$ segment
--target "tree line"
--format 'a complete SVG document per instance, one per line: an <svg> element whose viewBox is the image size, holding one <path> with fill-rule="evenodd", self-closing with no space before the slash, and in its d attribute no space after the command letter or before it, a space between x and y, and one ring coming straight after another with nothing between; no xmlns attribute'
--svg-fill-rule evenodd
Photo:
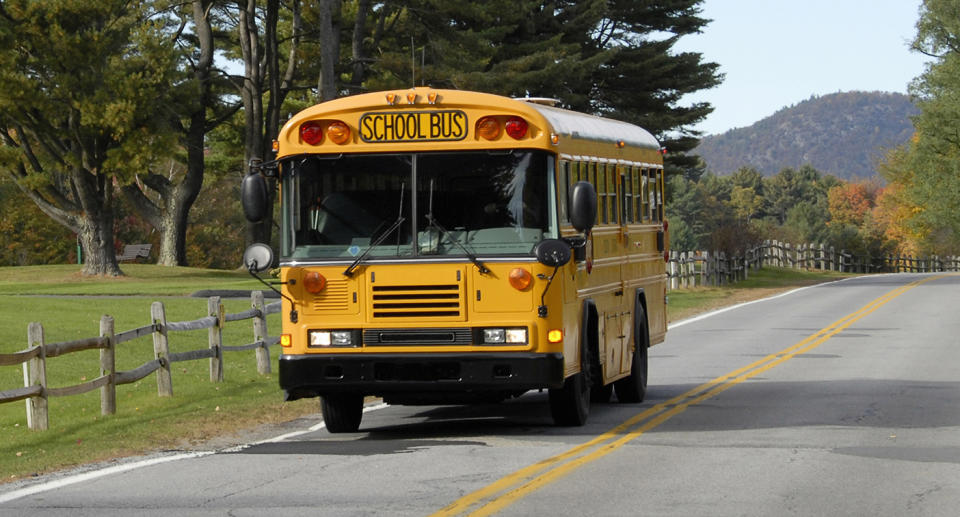
<svg viewBox="0 0 960 517"><path fill-rule="evenodd" d="M80 253L86 275L121 275L115 256L120 242L155 242L160 264L235 267L244 241L270 241L275 224L272 220L245 227L239 220L235 189L252 160L271 160L270 144L287 116L317 102L361 92L425 85L441 88L471 89L513 96L533 95L559 98L565 107L629 121L649 129L673 152L668 168L678 174L697 165L685 152L696 145L699 134L690 128L712 111L707 103L682 104L683 95L719 84L718 64L704 62L700 54L672 50L679 37L699 31L709 22L699 16L701 0L503 0L448 2L437 0L319 0L313 3L296 0L10 0L0 3L0 166L4 180L0 185L4 200L2 226L19 234L6 233L0 252L4 263L48 262Z"/></svg>
<svg viewBox="0 0 960 517"><path fill-rule="evenodd" d="M722 251L730 255L740 255L767 239L798 243L821 243L862 256L880 257L897 251L899 243L898 229L891 222L897 209L889 189L876 179L851 181L844 181L806 165L799 168L784 168L774 176L764 176L754 168L743 167L727 177L709 173L693 178L678 175L669 179L666 209L670 224L671 248L678 250L701 250Z"/></svg>
<svg viewBox="0 0 960 517"><path fill-rule="evenodd" d="M912 118L914 132L908 143L888 151L873 179L842 181L808 166L782 169L777 175L766 177L752 168L742 168L728 176L687 174L670 178L667 209L671 224L671 241L675 250L711 249L736 254L766 238L795 243L818 242L862 256L948 256L960 254L960 79L960 0L923 0L912 49L933 58L925 71L908 88L919 113Z"/></svg>

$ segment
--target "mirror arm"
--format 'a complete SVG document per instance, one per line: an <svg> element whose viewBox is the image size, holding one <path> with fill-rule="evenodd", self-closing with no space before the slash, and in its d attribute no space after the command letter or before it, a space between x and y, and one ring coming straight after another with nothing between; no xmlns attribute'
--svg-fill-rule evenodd
<svg viewBox="0 0 960 517"><path fill-rule="evenodd" d="M563 237L562 240L569 244L573 251L573 258L575 262L580 262L586 259L585 252L587 240L585 236L578 236L574 237Z"/></svg>
<svg viewBox="0 0 960 517"><path fill-rule="evenodd" d="M260 174L266 177L277 177L279 160L273 160L265 162L259 158L251 158L248 163L248 167L251 174Z"/></svg>
<svg viewBox="0 0 960 517"><path fill-rule="evenodd" d="M293 299L285 295L279 290L274 287L272 283L266 281L255 273L257 266L255 259L249 267L248 265L248 273L263 284L283 298L290 302L291 308L289 315L291 323L298 323L298 313L295 309L296 305ZM280 282L275 285L294 285L293 281L288 283Z"/></svg>
<svg viewBox="0 0 960 517"><path fill-rule="evenodd" d="M548 314L548 310L545 301L545 296L547 292L552 284L553 280L560 268L560 265L554 267L553 273L548 277L542 274L538 275L541 279L546 279L547 283L544 289L541 294L540 303L538 310L538 317L542 318L546 318Z"/></svg>

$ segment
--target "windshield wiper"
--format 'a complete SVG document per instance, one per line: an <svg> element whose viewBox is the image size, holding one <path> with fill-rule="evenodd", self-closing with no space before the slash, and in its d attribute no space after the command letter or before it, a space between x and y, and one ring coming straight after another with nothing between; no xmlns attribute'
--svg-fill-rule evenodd
<svg viewBox="0 0 960 517"><path fill-rule="evenodd" d="M384 241L391 234L398 229L405 220L403 213L403 195L405 187L405 183L401 183L400 196L400 205L398 217L395 221L360 254L342 274L351 278L356 268L374 248ZM398 247L399 245L399 235L398 237Z"/></svg>
<svg viewBox="0 0 960 517"><path fill-rule="evenodd" d="M430 227L436 228L441 234L460 248L471 262L478 268L480 274L485 274L491 271L462 243L443 227L439 223L434 217L432 211L433 189L433 180L431 180L430 185L428 213L425 215Z"/></svg>

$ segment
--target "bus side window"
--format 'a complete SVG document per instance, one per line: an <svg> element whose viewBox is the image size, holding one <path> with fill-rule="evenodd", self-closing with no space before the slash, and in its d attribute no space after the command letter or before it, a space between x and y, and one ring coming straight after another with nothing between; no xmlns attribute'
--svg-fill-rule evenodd
<svg viewBox="0 0 960 517"><path fill-rule="evenodd" d="M648 179L646 169L642 169L639 171L640 181L640 189L638 193L640 197L641 205L641 209L640 214L642 222L649 222L649 208Z"/></svg>
<svg viewBox="0 0 960 517"><path fill-rule="evenodd" d="M606 192L608 200L607 204L608 222L618 224L617 194L617 172L615 164L609 163L605 165L607 172Z"/></svg>
<svg viewBox="0 0 960 517"><path fill-rule="evenodd" d="M657 203L656 202L657 209L656 218L658 222L664 220L664 206L663 202L664 198L663 194L664 184L664 176L663 169L657 169L656 173L657 179L656 199Z"/></svg>
<svg viewBox="0 0 960 517"><path fill-rule="evenodd" d="M596 163L594 162L584 161L582 171L585 176L580 179L583 181L587 181L593 184L598 197L598 207L595 224L599 224L602 218L600 208L600 201L599 186L597 180L597 174Z"/></svg>
<svg viewBox="0 0 960 517"><path fill-rule="evenodd" d="M649 213L648 217L651 222L656 222L656 204L657 200L656 191L656 180L655 169L647 169L647 182L648 190L647 194L649 207L648 212Z"/></svg>
<svg viewBox="0 0 960 517"><path fill-rule="evenodd" d="M632 168L626 165L623 169L623 174L620 176L621 180L621 223L625 225L633 222L633 195L632 172Z"/></svg>
<svg viewBox="0 0 960 517"><path fill-rule="evenodd" d="M647 186L649 187L650 207L650 222L657 222L657 169L647 169Z"/></svg>
<svg viewBox="0 0 960 517"><path fill-rule="evenodd" d="M558 193L558 200L557 205L559 222L568 222L568 213L567 206L569 195L568 196L569 185L571 184L570 177L570 162L562 159L559 163L557 187Z"/></svg>
<svg viewBox="0 0 960 517"><path fill-rule="evenodd" d="M604 224L609 223L607 188L607 176L605 164L592 162L590 167L595 167L597 171L597 193L599 197L598 212L598 224L602 223Z"/></svg>

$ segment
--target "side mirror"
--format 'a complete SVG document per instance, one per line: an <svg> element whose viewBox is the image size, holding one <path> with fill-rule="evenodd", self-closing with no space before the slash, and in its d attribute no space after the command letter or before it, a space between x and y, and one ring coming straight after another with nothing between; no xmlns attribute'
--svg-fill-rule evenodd
<svg viewBox="0 0 960 517"><path fill-rule="evenodd" d="M243 264L251 274L258 273L262 273L268 270L272 266L274 255L272 248L266 244L260 243L254 243L247 248L243 254Z"/></svg>
<svg viewBox="0 0 960 517"><path fill-rule="evenodd" d="M534 253L540 263L550 267L559 267L565 265L570 261L572 252L568 243L558 239L547 239L538 243L534 249Z"/></svg>
<svg viewBox="0 0 960 517"><path fill-rule="evenodd" d="M584 181L579 181L573 185L570 195L570 220L573 226L580 232L584 234L588 234L595 223L597 215L597 195L595 189L591 183Z"/></svg>
<svg viewBox="0 0 960 517"><path fill-rule="evenodd" d="M252 174L245 177L242 182L241 191L241 197L244 214L248 221L253 222L258 222L264 219L267 209L267 186L264 177L258 174Z"/></svg>

